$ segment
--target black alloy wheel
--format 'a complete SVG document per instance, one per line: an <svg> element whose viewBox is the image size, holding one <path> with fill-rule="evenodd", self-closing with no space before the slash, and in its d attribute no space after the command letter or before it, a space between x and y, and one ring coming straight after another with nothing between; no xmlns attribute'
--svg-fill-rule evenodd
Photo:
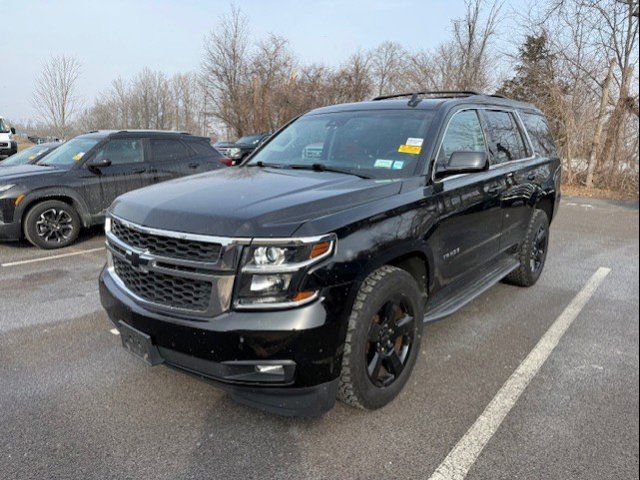
<svg viewBox="0 0 640 480"><path fill-rule="evenodd" d="M415 318L412 313L407 299L400 294L387 301L373 318L369 332L366 353L367 372L370 380L376 387L387 387L399 378L405 366L414 343L415 327Z"/></svg>

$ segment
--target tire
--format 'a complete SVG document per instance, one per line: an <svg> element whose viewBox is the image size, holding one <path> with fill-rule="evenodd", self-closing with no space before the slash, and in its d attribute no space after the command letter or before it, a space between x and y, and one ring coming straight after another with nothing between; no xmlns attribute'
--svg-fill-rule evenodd
<svg viewBox="0 0 640 480"><path fill-rule="evenodd" d="M37 247L44 249L54 249L66 247L71 244L77 239L81 226L80 217L74 208L70 205L61 201L55 200L49 200L37 204L29 210L24 219L24 223L23 227L25 236L30 243Z"/></svg>
<svg viewBox="0 0 640 480"><path fill-rule="evenodd" d="M533 214L525 238L518 252L518 258L520 262L520 266L505 278L505 282L518 286L525 287L533 286L539 278L544 268L548 249L549 237L549 220L546 213L542 210L536 209Z"/></svg>
<svg viewBox="0 0 640 480"><path fill-rule="evenodd" d="M383 266L368 276L361 285L351 311L343 356L341 374L339 383L338 398L350 406L370 410L381 408L393 400L403 388L407 381L418 357L423 329L424 305L423 293L412 276L404 270L391 266ZM373 342L372 338L382 339L382 342ZM413 318L412 322L408 321L409 316Z"/></svg>

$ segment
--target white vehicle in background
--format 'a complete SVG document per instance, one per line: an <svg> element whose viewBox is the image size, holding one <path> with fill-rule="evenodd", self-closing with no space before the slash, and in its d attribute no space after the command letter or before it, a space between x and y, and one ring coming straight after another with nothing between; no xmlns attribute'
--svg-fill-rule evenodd
<svg viewBox="0 0 640 480"><path fill-rule="evenodd" d="M10 128L4 119L0 116L0 160L17 153L17 142L13 137L15 134L15 129L12 127Z"/></svg>

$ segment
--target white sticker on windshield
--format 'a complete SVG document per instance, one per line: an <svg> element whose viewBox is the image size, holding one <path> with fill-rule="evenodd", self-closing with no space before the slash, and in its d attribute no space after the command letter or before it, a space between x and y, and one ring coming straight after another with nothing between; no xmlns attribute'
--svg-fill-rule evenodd
<svg viewBox="0 0 640 480"><path fill-rule="evenodd" d="M406 140L405 145L421 147L423 143L423 139L421 138L413 138L411 137Z"/></svg>
<svg viewBox="0 0 640 480"><path fill-rule="evenodd" d="M393 166L392 168L395 170L399 170L403 169L403 167L405 162L403 161L394 161Z"/></svg>

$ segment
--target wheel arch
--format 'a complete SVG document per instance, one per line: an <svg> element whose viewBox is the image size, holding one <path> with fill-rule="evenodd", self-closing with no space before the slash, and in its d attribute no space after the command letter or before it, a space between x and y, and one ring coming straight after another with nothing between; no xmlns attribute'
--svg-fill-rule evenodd
<svg viewBox="0 0 640 480"><path fill-rule="evenodd" d="M43 201L53 200L57 200L68 204L75 209L80 217L83 227L88 227L91 223L91 217L87 206L82 197L72 190L62 189L55 189L53 190L41 190L30 193L20 202L19 206L20 210L16 213L21 221L22 228L24 228L24 221L27 214L32 208Z"/></svg>
<svg viewBox="0 0 640 480"><path fill-rule="evenodd" d="M360 283L373 272L386 265L394 266L404 270L411 274L416 281L426 297L433 284L433 257L431 251L427 245L419 245L412 244L399 248L399 247L384 249L381 253L370 260L365 268L361 270L357 283Z"/></svg>

